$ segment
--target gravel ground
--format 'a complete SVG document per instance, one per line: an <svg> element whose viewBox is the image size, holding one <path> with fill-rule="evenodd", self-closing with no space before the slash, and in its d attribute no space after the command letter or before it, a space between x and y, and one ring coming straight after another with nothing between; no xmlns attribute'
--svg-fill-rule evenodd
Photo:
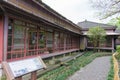
<svg viewBox="0 0 120 80"><path fill-rule="evenodd" d="M106 57L101 57L97 58L92 62L83 68L82 68L74 74L67 79L68 80L107 80L107 76L110 68L110 56L104 56Z"/></svg>

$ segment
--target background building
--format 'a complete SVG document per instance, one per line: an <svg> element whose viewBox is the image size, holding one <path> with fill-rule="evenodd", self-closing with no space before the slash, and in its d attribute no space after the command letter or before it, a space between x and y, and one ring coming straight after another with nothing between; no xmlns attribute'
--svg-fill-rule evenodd
<svg viewBox="0 0 120 80"><path fill-rule="evenodd" d="M87 32L89 29L90 28L99 26L103 28L106 32L106 41L103 43L99 45L101 46L97 46L97 49L105 50L108 51L106 50L111 50L113 53L116 47L116 40L120 34L116 32L115 31L117 27L115 26L110 25L106 24L98 23L85 20L86 21L80 22L79 21L78 26L82 27L83 37L82 35L81 42L82 42L80 46L82 47L80 48L87 49L93 49L93 43L90 42L87 37Z"/></svg>

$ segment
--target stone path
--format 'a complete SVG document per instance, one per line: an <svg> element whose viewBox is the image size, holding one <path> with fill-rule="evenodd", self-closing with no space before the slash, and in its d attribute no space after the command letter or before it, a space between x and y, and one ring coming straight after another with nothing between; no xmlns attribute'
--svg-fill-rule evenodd
<svg viewBox="0 0 120 80"><path fill-rule="evenodd" d="M78 71L73 75L66 80L107 80L107 76L110 68L110 56L104 56L106 57L101 57L97 58L92 62L83 68L80 69L80 71Z"/></svg>

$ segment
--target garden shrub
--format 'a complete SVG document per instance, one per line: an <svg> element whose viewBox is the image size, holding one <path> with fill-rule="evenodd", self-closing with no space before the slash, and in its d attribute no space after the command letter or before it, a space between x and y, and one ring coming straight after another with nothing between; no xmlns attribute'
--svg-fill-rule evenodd
<svg viewBox="0 0 120 80"><path fill-rule="evenodd" d="M118 46L117 47L117 54L115 56L119 61L120 59L120 45Z"/></svg>
<svg viewBox="0 0 120 80"><path fill-rule="evenodd" d="M120 45L118 46L117 47L117 52L120 53Z"/></svg>

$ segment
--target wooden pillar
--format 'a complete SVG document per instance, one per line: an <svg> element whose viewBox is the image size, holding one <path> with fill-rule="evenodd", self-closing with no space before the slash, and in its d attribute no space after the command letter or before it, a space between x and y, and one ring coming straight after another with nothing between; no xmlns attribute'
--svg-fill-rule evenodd
<svg viewBox="0 0 120 80"><path fill-rule="evenodd" d="M52 49L54 53L55 50L55 31L53 29L53 48Z"/></svg>
<svg viewBox="0 0 120 80"><path fill-rule="evenodd" d="M4 41L3 43L4 39L4 33L3 35L4 31L4 24L3 26L4 22L3 19L4 21L4 17L2 16L0 16L0 64L2 62L3 58L3 51L4 47L3 49Z"/></svg>
<svg viewBox="0 0 120 80"><path fill-rule="evenodd" d="M115 35L114 42L114 48L116 51L116 39L117 39Z"/></svg>
<svg viewBox="0 0 120 80"><path fill-rule="evenodd" d="M63 54L63 58L64 57L67 55Z"/></svg>
<svg viewBox="0 0 120 80"><path fill-rule="evenodd" d="M78 38L78 48L80 51L80 44L81 40L80 39L80 35Z"/></svg>
<svg viewBox="0 0 120 80"><path fill-rule="evenodd" d="M1 64L3 60L3 38L4 38L3 34L4 30L3 32L4 28L3 22L4 24L3 18L4 18L1 14L0 16L0 78L2 75L2 65Z"/></svg>
<svg viewBox="0 0 120 80"><path fill-rule="evenodd" d="M36 80L37 78L37 72L35 71L31 73L31 80Z"/></svg>
<svg viewBox="0 0 120 80"><path fill-rule="evenodd" d="M18 78L15 79L17 80L22 80L22 77L18 77Z"/></svg>
<svg viewBox="0 0 120 80"><path fill-rule="evenodd" d="M7 57L7 46L8 34L8 16L9 15L5 14L4 23L4 59L2 60L6 61Z"/></svg>
<svg viewBox="0 0 120 80"><path fill-rule="evenodd" d="M59 33L59 37L58 41L59 39L58 47L59 45L58 51L60 51L60 41L61 43L60 36L60 31Z"/></svg>
<svg viewBox="0 0 120 80"><path fill-rule="evenodd" d="M39 55L38 52L39 54L38 48L39 50L39 39L38 41L39 37L39 27L38 29L39 25L37 28L37 55Z"/></svg>
<svg viewBox="0 0 120 80"><path fill-rule="evenodd" d="M29 29L25 28L24 35L24 42L25 46L24 47L24 57L26 57L27 53L27 44L26 46L27 42L28 34L28 30ZM26 25L26 24L25 23L25 25Z"/></svg>
<svg viewBox="0 0 120 80"><path fill-rule="evenodd" d="M44 30L45 36L45 50L47 50L47 33L46 29Z"/></svg>
<svg viewBox="0 0 120 80"><path fill-rule="evenodd" d="M85 49L89 46L87 45L88 43L87 37L84 37Z"/></svg>
<svg viewBox="0 0 120 80"><path fill-rule="evenodd" d="M55 56L54 57L53 55L52 60L55 60Z"/></svg>
<svg viewBox="0 0 120 80"><path fill-rule="evenodd" d="M66 50L66 35L64 35L64 50Z"/></svg>
<svg viewBox="0 0 120 80"><path fill-rule="evenodd" d="M114 41L114 37L112 37L112 52L114 52L114 45L115 45Z"/></svg>

